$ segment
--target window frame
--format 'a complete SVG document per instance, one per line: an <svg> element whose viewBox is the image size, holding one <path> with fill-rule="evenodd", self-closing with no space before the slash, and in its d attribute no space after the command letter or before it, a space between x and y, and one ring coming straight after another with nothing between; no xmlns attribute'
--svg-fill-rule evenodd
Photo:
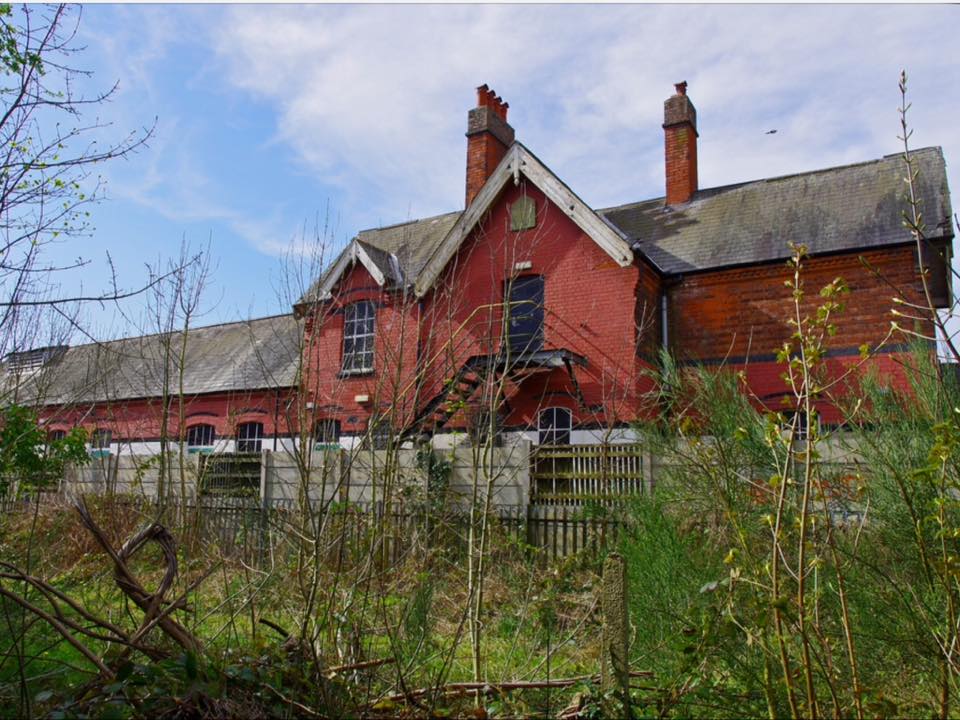
<svg viewBox="0 0 960 720"><path fill-rule="evenodd" d="M798 418L794 440L801 442L809 441L810 431L810 425L808 416L804 410L787 410L782 413L784 420L782 427L782 431L788 435L793 431L793 427L794 417ZM820 413L814 412L814 420L818 435L822 430Z"/></svg>
<svg viewBox="0 0 960 720"><path fill-rule="evenodd" d="M362 442L363 447L369 450L386 450L390 449L393 439L394 432L388 417L381 415L373 414L368 420Z"/></svg>
<svg viewBox="0 0 960 720"><path fill-rule="evenodd" d="M199 451L204 448L212 448L216 443L216 430L215 426L209 423L195 423L187 427L184 440L188 451L195 452ZM200 429L209 429L209 442L195 442L196 438L194 434L202 431Z"/></svg>
<svg viewBox="0 0 960 720"><path fill-rule="evenodd" d="M339 446L342 433L342 428L340 420L335 418L320 418L314 424L313 445L314 449L328 449ZM332 432L327 432L327 430L332 430Z"/></svg>
<svg viewBox="0 0 960 720"><path fill-rule="evenodd" d="M376 328L376 303L369 300L361 300L344 306L344 316L341 361L341 375L360 375L374 373L374 363ZM358 315L362 307L364 312L362 317ZM364 361L369 357L369 362Z"/></svg>
<svg viewBox="0 0 960 720"><path fill-rule="evenodd" d="M567 445L571 444L573 424L573 414L570 409L560 406L551 406L540 410L537 417L538 445ZM558 427L557 420L560 413L564 413L567 420L566 427ZM551 425L544 425L544 417L550 417L552 421ZM564 439L563 443L558 439Z"/></svg>
<svg viewBox="0 0 960 720"><path fill-rule="evenodd" d="M89 439L90 452L93 457L104 457L111 455L111 446L113 441L112 430L107 428L95 428L91 433Z"/></svg>
<svg viewBox="0 0 960 720"><path fill-rule="evenodd" d="M506 312L504 334L501 340L501 352L517 356L523 356L542 351L546 346L547 341L546 332L546 276L540 273L526 272L509 277L503 281L504 308ZM534 333L527 335L514 331L513 325L515 317L522 322L540 315ZM532 300L514 300L514 293L519 287L534 285L536 290L535 295L539 295L539 304ZM526 305L526 310L520 307Z"/></svg>
<svg viewBox="0 0 960 720"><path fill-rule="evenodd" d="M235 446L235 452L238 454L253 454L262 452L264 436L264 423L256 421L250 421L248 422L238 423L234 434ZM250 428L256 428L255 434L251 436L246 431ZM248 444L255 447L255 449L249 449Z"/></svg>

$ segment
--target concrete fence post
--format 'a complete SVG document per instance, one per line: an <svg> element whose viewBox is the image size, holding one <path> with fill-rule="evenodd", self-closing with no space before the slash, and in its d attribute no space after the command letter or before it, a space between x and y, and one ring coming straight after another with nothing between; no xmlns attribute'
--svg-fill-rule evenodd
<svg viewBox="0 0 960 720"><path fill-rule="evenodd" d="M522 505L526 508L530 505L531 489L531 467L533 446L529 439L523 438L520 445L521 454L521 460L516 470L516 481L520 488L520 496Z"/></svg>
<svg viewBox="0 0 960 720"><path fill-rule="evenodd" d="M271 491L273 458L271 450L266 449L261 452L260 497L260 501L262 509L267 509L270 503Z"/></svg>
<svg viewBox="0 0 960 720"><path fill-rule="evenodd" d="M642 458L644 482L644 491L648 494L653 492L655 485L654 454L648 450L644 450L642 454Z"/></svg>
<svg viewBox="0 0 960 720"><path fill-rule="evenodd" d="M629 688L627 589L626 564L623 557L617 553L611 553L604 562L601 595L603 617L602 638L601 685L605 691L613 690L621 698L625 718L632 718Z"/></svg>

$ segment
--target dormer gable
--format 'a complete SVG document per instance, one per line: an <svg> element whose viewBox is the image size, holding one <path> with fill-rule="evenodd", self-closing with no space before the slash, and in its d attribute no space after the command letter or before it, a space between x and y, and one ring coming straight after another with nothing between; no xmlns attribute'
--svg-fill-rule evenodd
<svg viewBox="0 0 960 720"><path fill-rule="evenodd" d="M559 208L592 240L600 247L621 267L629 267L633 262L633 253L626 237L593 210L520 142L515 142L473 200L431 255L415 282L414 289L417 297L423 297L432 287L446 266L473 230L493 206L509 182L519 185L521 176L531 183Z"/></svg>
<svg viewBox="0 0 960 720"><path fill-rule="evenodd" d="M317 284L300 301L294 309L301 315L304 308L309 302L320 302L332 300L334 288L345 279L355 267L359 264L381 289L404 287L405 282L401 266L396 256L355 238L347 245L334 262L321 277Z"/></svg>

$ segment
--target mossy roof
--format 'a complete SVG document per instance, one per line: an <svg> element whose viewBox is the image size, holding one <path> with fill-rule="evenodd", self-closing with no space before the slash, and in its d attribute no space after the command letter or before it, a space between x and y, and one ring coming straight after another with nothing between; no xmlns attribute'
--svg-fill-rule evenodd
<svg viewBox="0 0 960 720"><path fill-rule="evenodd" d="M7 384L17 382L19 399L44 404L71 404L156 397L162 396L165 382L170 393L177 393L180 385L180 331L170 334L155 334L74 346L39 370L21 378L7 376ZM183 363L183 392L187 395L216 392L232 392L291 387L297 383L301 326L290 314L195 328L188 330Z"/></svg>
<svg viewBox="0 0 960 720"><path fill-rule="evenodd" d="M905 171L902 153L865 162L697 191L688 204L666 207L663 196L596 211L601 217L632 241L634 249L651 261L665 276L775 261L791 257L790 243L805 244L810 254L845 252L910 242L911 236L903 225L902 213L907 209ZM369 253L386 277L394 277L387 258L392 253L398 260L404 283L414 283L430 257L463 213L459 211L358 233L355 240L366 247L380 250L382 254ZM939 146L913 150L919 196L929 238L952 238L951 210L944 158ZM309 291L300 302L306 302L314 296ZM326 277L326 272L312 289L318 288Z"/></svg>
<svg viewBox="0 0 960 720"><path fill-rule="evenodd" d="M805 244L810 254L834 253L911 242L911 235L903 224L903 213L907 208L906 167L901 153L873 161L698 191L688 203L666 208L663 197L597 211L632 239L636 248L667 275L780 260L791 256L790 243ZM929 237L952 237L951 210L943 154L938 146L914 151L912 155L918 175L916 185Z"/></svg>

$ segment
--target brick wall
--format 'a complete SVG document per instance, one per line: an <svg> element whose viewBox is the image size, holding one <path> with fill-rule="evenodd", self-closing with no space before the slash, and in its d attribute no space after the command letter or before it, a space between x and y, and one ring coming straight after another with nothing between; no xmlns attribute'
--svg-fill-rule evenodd
<svg viewBox="0 0 960 720"><path fill-rule="evenodd" d="M522 180L518 187L509 186L442 275L430 300L424 324L433 331L424 341L435 355L456 335L455 353L431 379L435 389L469 355L494 351L499 347L500 311L498 307L471 316L476 308L502 302L505 282L512 276L543 275L545 283L545 349L567 349L588 358L588 366L575 371L588 410L579 407L565 370L529 377L522 385L509 387L510 414L505 420L507 426L535 426L538 409L553 405L571 408L582 423L602 425L634 418L637 402L637 343L649 341L647 336L638 339L635 314L640 277L650 286L651 269L637 265L622 269L556 206L531 184ZM510 230L510 205L525 195L536 202L537 227L517 232ZM529 269L516 270L517 263L530 263Z"/></svg>
<svg viewBox="0 0 960 720"><path fill-rule="evenodd" d="M697 152L696 131L689 123L665 128L665 164L666 204L671 205L687 202L698 188Z"/></svg>
<svg viewBox="0 0 960 720"><path fill-rule="evenodd" d="M290 390L265 390L261 391L212 393L184 397L185 427L200 424L214 425L217 438L233 438L238 424L249 422L263 423L265 436L286 435L296 426L295 418L289 417L286 409L292 397ZM64 408L50 407L41 409L41 416L49 430L59 429L68 430L74 426L85 427L90 433L95 429L111 429L113 441L154 442L160 440L163 410L161 397L138 400L123 400L95 403L80 403ZM167 425L168 438L179 436L179 406L177 398L172 398Z"/></svg>
<svg viewBox="0 0 960 720"><path fill-rule="evenodd" d="M785 367L775 361L775 354L793 332L787 321L793 312L791 292L783 283L793 276L786 264L777 264L690 275L668 287L670 350L681 360L717 365L724 363L736 369L746 369L751 389L762 398L777 398L787 389L781 375ZM890 284L902 289L911 301L922 302L922 290L916 268L915 253L910 245L845 255L805 259L802 274L806 295L802 307L804 314L812 314L823 301L819 289L837 277L843 277L851 292L841 298L846 310L834 317L839 332L829 343L831 372L838 374L857 361L860 344L874 347L884 338L893 317L890 313L894 291ZM895 357L904 351L905 335L898 333L890 339L888 351L870 363L895 383L904 384L903 372ZM876 274L863 265L861 257L874 269Z"/></svg>
<svg viewBox="0 0 960 720"><path fill-rule="evenodd" d="M466 206L470 205L489 177L506 154L508 148L494 136L485 132L470 136L468 139L466 165Z"/></svg>
<svg viewBox="0 0 960 720"><path fill-rule="evenodd" d="M319 306L311 324L308 369L304 378L304 389L307 396L315 405L316 418L333 418L341 421L341 431L347 433L362 433L374 411L398 413L397 425L411 412L414 394L408 387L415 371L417 347L417 303L395 292L384 291L361 264L356 263L334 290L334 299ZM375 323L374 372L360 375L346 375L342 374L343 348L344 307L357 301L372 301L377 307ZM368 401L358 401L358 396L368 396Z"/></svg>

